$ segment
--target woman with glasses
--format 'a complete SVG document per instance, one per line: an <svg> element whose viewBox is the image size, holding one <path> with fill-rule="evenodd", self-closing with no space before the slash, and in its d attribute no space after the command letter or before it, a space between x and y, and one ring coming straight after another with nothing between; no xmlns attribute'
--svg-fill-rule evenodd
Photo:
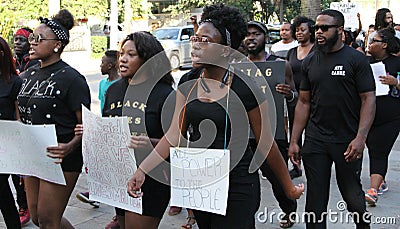
<svg viewBox="0 0 400 229"><path fill-rule="evenodd" d="M382 84L387 86L387 95L376 96L376 112L374 121L367 138L367 144L370 161L370 186L365 195L366 202L372 205L376 205L379 195L388 190L385 180L388 167L388 157L399 134L400 127L400 57L392 55L400 51L400 40L396 37L393 29L384 29L376 32L371 40L369 51L371 55L370 63L382 62L384 63L387 74L379 77Z"/></svg>
<svg viewBox="0 0 400 229"><path fill-rule="evenodd" d="M71 194L74 188L83 165L81 137L74 135L74 128L82 119L81 105L90 107L90 92L85 78L76 70L60 59L60 55L69 41L69 30L74 26L74 18L68 10L61 10L52 19L40 18L41 24L29 35L30 48L29 53L31 59L40 60L40 64L27 70L20 75L23 80L23 87L19 93L18 98L19 109L21 113L21 121L26 124L55 124L58 146L47 146L47 156L54 159L54 163L61 165L66 182L66 186L55 184L32 176L24 178L27 192L28 205L34 224L42 228L73 228L69 221L62 217Z"/></svg>
<svg viewBox="0 0 400 229"><path fill-rule="evenodd" d="M19 120L19 116L17 100L17 96L22 84L22 80L18 77L10 48L5 40L0 36L0 120ZM11 229L16 228L16 229L21 228L21 225L18 212L15 203L13 195L10 188L8 179L10 174L0 174L0 209L4 219L7 228Z"/></svg>
<svg viewBox="0 0 400 229"><path fill-rule="evenodd" d="M242 78L235 76L227 70L229 57L231 49L237 49L247 33L247 24L238 9L220 4L206 6L203 11L202 20L196 33L192 38L192 58L194 70L182 77L176 96L176 105L171 127L152 152L140 165L135 173L128 183L128 191L131 196L136 197L147 194L138 192L146 180L146 175L164 158L169 157L169 147L180 145L181 134L185 135L190 142L186 143L191 147L229 150L230 158L229 186L226 216L198 210L193 210L199 228L255 228L255 222L254 215L260 205L260 187L259 178L256 168L250 173L250 163L254 154L249 148L248 143L249 124L251 124L257 140L261 140L258 149L264 157L269 152L267 159L281 181L288 197L293 198L299 198L304 189L302 185L296 187L292 184L286 166L270 132L269 121L265 120L261 121L261 111L267 111L267 105L261 91L257 88L250 89L250 85L246 84Z"/></svg>

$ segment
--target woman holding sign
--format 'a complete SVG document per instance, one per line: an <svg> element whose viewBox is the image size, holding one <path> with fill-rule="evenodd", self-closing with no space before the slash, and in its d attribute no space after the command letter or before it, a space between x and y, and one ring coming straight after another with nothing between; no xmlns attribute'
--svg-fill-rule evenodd
<svg viewBox="0 0 400 229"><path fill-rule="evenodd" d="M197 148L200 153L224 152L230 156L230 165L220 177L215 177L214 184L229 173L229 183L226 214L213 213L197 209L194 212L199 228L255 228L255 222L254 215L259 207L260 199L260 188L259 177L255 167L253 172L249 172L252 156L267 158L272 168L282 182L286 194L291 198L299 198L304 190L304 185L294 186L291 181L286 165L273 139L266 112L268 106L259 89L252 88L245 80L234 75L226 70L231 48L237 49L247 33L247 25L238 9L220 4L205 6L197 33L191 38L192 46L192 59L195 69L182 77L177 93L175 111L170 129L157 145L155 149L140 165L138 169L128 183L128 191L131 196L136 197L148 195L145 191L140 189L147 178L147 174L165 158L169 156L169 146L180 146L181 135L188 132L191 145L194 152ZM253 129L256 139L259 144L255 155L248 146L249 123ZM227 200L213 197L203 204L211 204L215 211L221 205L216 204ZM185 148L174 148L171 160L175 157L186 157ZM211 163L216 158L209 157L210 167L206 167L211 176L214 172L218 173L219 169L212 170L219 163ZM192 186L199 191L207 191L207 187L200 182L193 182ZM202 176L205 171L193 170L179 172L193 175ZM215 194L207 195L203 192L205 198Z"/></svg>
<svg viewBox="0 0 400 229"><path fill-rule="evenodd" d="M369 62L374 63L382 61L388 74L379 77L382 84L387 85L388 95L377 96L376 101L376 112L374 121L369 133L366 144L367 144L370 161L370 189L366 190L365 199L371 205L376 205L378 198L378 194L383 194L383 192L388 190L387 184L384 180L388 169L388 158L392 148L399 134L400 127L400 58L391 54L400 52L400 40L396 37L393 29L384 29L375 33L372 39L369 47L369 51L372 56Z"/></svg>
<svg viewBox="0 0 400 229"><path fill-rule="evenodd" d="M14 62L13 63L12 53L6 41L0 36L0 120L19 120L19 116L17 100L17 96L22 84L22 80L18 77ZM0 204L0 209L5 221L7 228L21 228L19 216L15 203L15 201L8 182L9 174L0 174L0 195L1 199ZM0 145L6 145L7 143L1 141Z"/></svg>
<svg viewBox="0 0 400 229"><path fill-rule="evenodd" d="M173 90L172 86L174 81L170 73L171 67L168 59L161 44L149 32L136 32L127 36L121 45L119 64L121 79L110 86L106 92L103 113L104 117L128 116L129 124L132 135L129 147L134 148L136 161L139 165L144 160L164 134L162 126L161 114L164 103ZM121 228L157 228L166 209L170 198L168 166L160 165L153 173L146 176L146 181L143 185L142 190L148 193L142 199L142 215L116 208L117 217ZM144 67L141 66L146 62L152 63Z"/></svg>
<svg viewBox="0 0 400 229"><path fill-rule="evenodd" d="M22 122L29 124L55 124L58 146L47 146L47 156L54 159L56 164L60 164L66 181L66 186L56 184L31 176L25 178L25 184L29 209L31 213L33 223L41 228L73 228L67 219L63 218L63 214L81 171L83 164L81 141L81 136L74 136L74 127L82 120L81 104L89 108L90 102L90 92L85 78L77 71L61 60L60 56L65 47L69 42L69 30L74 26L74 18L68 10L61 10L52 19L40 18L40 24L29 37L30 49L29 53L31 59L40 60L40 64L24 72L21 76L23 80L23 86L18 96L18 103Z"/></svg>

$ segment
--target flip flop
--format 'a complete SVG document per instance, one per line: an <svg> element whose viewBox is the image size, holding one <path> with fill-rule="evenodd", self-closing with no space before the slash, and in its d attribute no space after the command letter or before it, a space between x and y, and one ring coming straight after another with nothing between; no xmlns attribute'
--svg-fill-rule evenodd
<svg viewBox="0 0 400 229"><path fill-rule="evenodd" d="M193 216L189 216L186 218L186 222L182 225L182 228L187 229L192 229L193 227L196 223L195 217Z"/></svg>

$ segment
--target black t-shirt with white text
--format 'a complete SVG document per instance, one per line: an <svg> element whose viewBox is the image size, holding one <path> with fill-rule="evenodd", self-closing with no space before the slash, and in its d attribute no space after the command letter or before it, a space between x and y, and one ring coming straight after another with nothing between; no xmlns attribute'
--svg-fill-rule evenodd
<svg viewBox="0 0 400 229"><path fill-rule="evenodd" d="M359 124L361 104L360 93L375 91L375 85L373 75L367 57L360 52L348 46L345 46L338 51L326 54L316 51L312 53L303 60L302 68L303 76L300 86L300 90L310 91L311 95L310 102L310 114L306 130L306 137L326 142L339 143L345 143L354 139L357 133Z"/></svg>
<svg viewBox="0 0 400 229"><path fill-rule="evenodd" d="M74 129L77 123L76 111L81 110L81 104L89 108L91 100L89 87L84 76L61 60L44 68L40 68L39 65L32 67L20 75L23 80L23 84L18 96L19 109L22 122L29 124L55 124L57 136L62 135L74 135Z"/></svg>

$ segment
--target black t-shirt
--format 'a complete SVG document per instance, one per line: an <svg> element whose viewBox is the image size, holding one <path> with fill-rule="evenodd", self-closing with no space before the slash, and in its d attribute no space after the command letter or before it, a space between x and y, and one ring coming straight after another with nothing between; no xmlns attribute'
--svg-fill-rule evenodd
<svg viewBox="0 0 400 229"><path fill-rule="evenodd" d="M293 75L293 79L295 86L296 89L299 93L301 78L302 80L302 73L301 69L302 63L304 59L300 60L297 57L297 48L299 47L295 47L291 49L290 49L287 54L287 58L286 58L290 65L292 70ZM309 51L311 52L314 50L312 49Z"/></svg>
<svg viewBox="0 0 400 229"><path fill-rule="evenodd" d="M21 119L24 123L33 124L55 124L57 136L62 135L69 135L74 134L74 129L77 123L76 111L81 110L81 104L89 108L91 99L89 88L85 78L77 71L61 60L51 65L41 68L35 66L22 73L20 76L23 80L23 84L21 90L18 95L19 110L21 115Z"/></svg>
<svg viewBox="0 0 400 229"><path fill-rule="evenodd" d="M17 96L22 84L22 80L17 76L15 75L11 75L10 79L7 83L1 75L0 76L0 119L3 120L14 120L16 119L15 112L15 101L17 100Z"/></svg>
<svg viewBox="0 0 400 229"><path fill-rule="evenodd" d="M160 82L153 86L150 81L136 85L129 85L127 78L122 78L109 87L105 96L105 102L103 110L103 116L108 117L127 116L130 129L132 135L141 136L147 136L151 138L161 139L163 137L169 126L170 121L167 123L162 123L162 115L166 115L169 119L172 117L171 111L173 111L175 102L175 97L174 97L167 101L173 101L173 104L165 105L168 107L163 107L166 100L173 90L172 86L166 83ZM149 150L140 150L136 149L135 154L136 160L138 165L146 158L151 151ZM168 114L162 114L164 108ZM163 132L162 124L165 124Z"/></svg>
<svg viewBox="0 0 400 229"><path fill-rule="evenodd" d="M224 149L225 137L227 147L230 151L231 181L240 182L246 182L246 178L249 174L248 170L253 154L248 145L249 133L249 122L247 112L257 107L266 98L254 84L246 84L242 79L237 76L232 77L231 90L229 96L228 115L226 111L227 95L215 102L204 102L197 99L197 88L199 84L197 80L201 71L200 69L195 69L181 77L178 89L188 100L184 117L186 126L192 128L191 141L190 146L196 148ZM225 132L225 124L227 121L227 127ZM256 96L262 100L257 101ZM182 132L186 133L186 129Z"/></svg>
<svg viewBox="0 0 400 229"><path fill-rule="evenodd" d="M300 86L300 90L310 91L311 95L310 102L310 114L305 136L327 142L340 143L344 143L353 140L357 134L360 115L361 101L359 94L375 90L375 85L372 71L366 56L350 47L345 46L336 52L326 54L315 51L306 57L303 61L302 67L303 77Z"/></svg>
<svg viewBox="0 0 400 229"><path fill-rule="evenodd" d="M400 98L396 98L391 96L391 92L394 90L395 86L388 86L388 95L382 96L377 96L376 101L376 112L374 121L374 125L378 125L386 122L395 120L396 119L400 119ZM391 55L382 61L385 66L386 72L395 77L397 77L398 72L400 72L400 57L395 56ZM380 62L370 57L370 62L373 63Z"/></svg>

